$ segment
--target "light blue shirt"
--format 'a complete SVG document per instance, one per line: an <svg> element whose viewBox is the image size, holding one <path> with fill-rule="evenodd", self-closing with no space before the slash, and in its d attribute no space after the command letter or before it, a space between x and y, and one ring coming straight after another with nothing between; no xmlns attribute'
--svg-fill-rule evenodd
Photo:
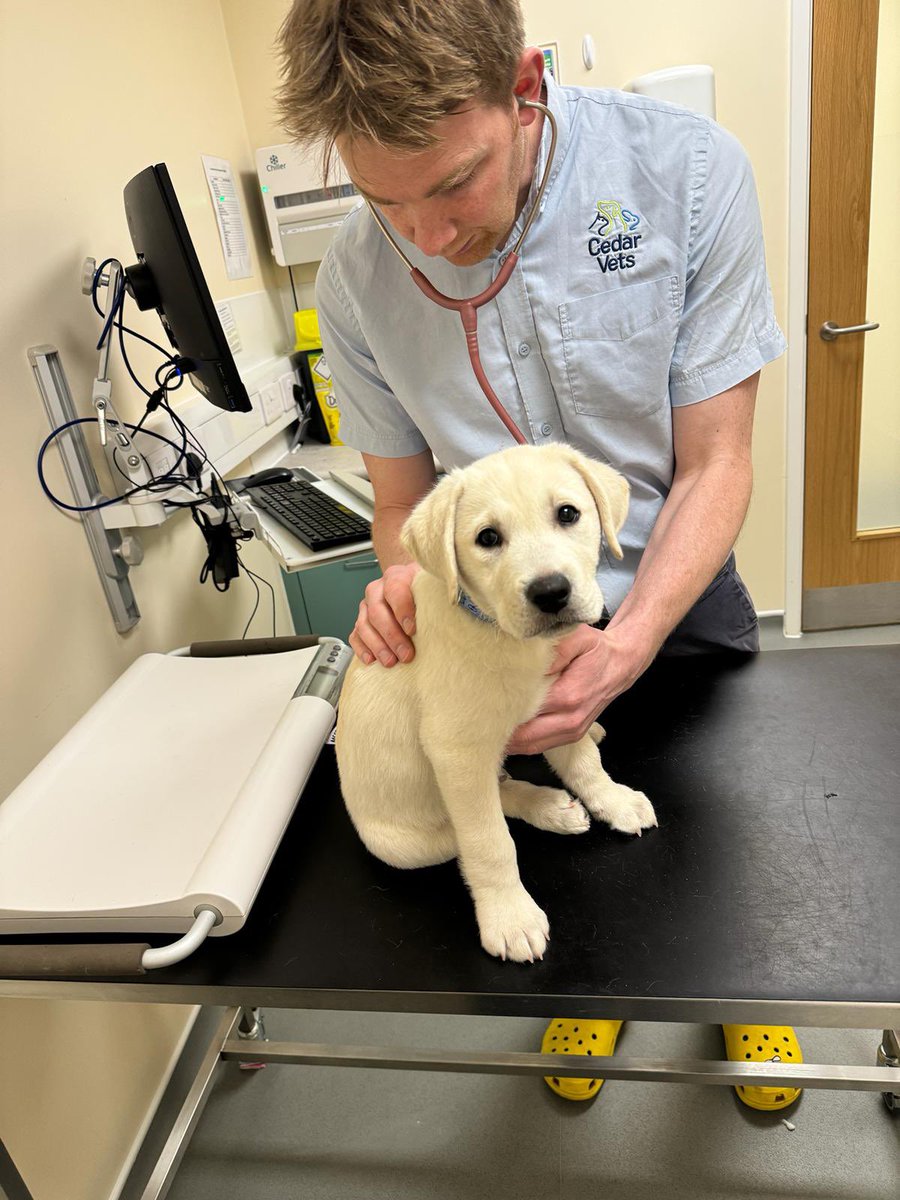
<svg viewBox="0 0 900 1200"><path fill-rule="evenodd" d="M598 572L608 609L613 613L629 589L672 480L674 464L671 408L705 401L750 376L784 351L766 274L760 214L751 168L741 145L714 121L665 103L616 91L560 87L547 77L547 102L558 123L558 142L547 190L509 281L496 300L478 310L480 353L489 381L519 428L535 444L562 440L622 471L632 485L629 515L619 538L625 556L621 563L605 555ZM511 444L511 437L492 411L471 371L460 316L425 299L365 207L347 217L319 270L316 295L322 338L341 413L341 440L363 452L384 457L408 456L430 448L446 469L462 466ZM471 268L428 257L398 236L409 258L447 295L470 296L483 290L500 269L503 251ZM532 196L550 143L546 120ZM530 205L530 199L505 248L511 248Z"/></svg>

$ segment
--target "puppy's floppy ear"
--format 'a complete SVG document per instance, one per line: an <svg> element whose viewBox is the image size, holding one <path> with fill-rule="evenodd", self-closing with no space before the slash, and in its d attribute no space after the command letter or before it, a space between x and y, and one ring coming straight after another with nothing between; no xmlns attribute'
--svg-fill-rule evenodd
<svg viewBox="0 0 900 1200"><path fill-rule="evenodd" d="M630 487L625 477L611 467L592 459L569 447L563 447L567 459L583 478L591 492L599 514L602 532L614 557L623 559L623 555L617 536L625 521L628 510Z"/></svg>
<svg viewBox="0 0 900 1200"><path fill-rule="evenodd" d="M455 604L459 588L459 573L454 541L457 509L462 490L462 481L458 472L450 472L416 506L402 528L401 541L405 549L422 568L446 583L450 602Z"/></svg>

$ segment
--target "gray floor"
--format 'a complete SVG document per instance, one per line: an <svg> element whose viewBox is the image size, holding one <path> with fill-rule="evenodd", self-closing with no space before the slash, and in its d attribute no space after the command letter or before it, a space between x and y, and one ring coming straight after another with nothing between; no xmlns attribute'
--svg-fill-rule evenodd
<svg viewBox="0 0 900 1200"><path fill-rule="evenodd" d="M578 1196L632 1200L896 1200L900 1186L900 1119L890 1116L877 1093L808 1090L786 1114L762 1114L747 1109L729 1088L609 1081L589 1105L567 1104L536 1079L277 1066L253 1073L226 1064L169 1195L172 1200L272 1200L298 1196L326 1200L550 1200ZM537 1050L544 1027L542 1020L271 1011L265 1014L270 1039L452 1048ZM633 1023L623 1029L618 1048L629 1055L721 1058L724 1052L718 1026ZM881 1031L797 1030L806 1059L821 1063L872 1064ZM900 640L898 627L782 639L779 621L764 621L763 649L805 649L816 645L893 643Z"/></svg>

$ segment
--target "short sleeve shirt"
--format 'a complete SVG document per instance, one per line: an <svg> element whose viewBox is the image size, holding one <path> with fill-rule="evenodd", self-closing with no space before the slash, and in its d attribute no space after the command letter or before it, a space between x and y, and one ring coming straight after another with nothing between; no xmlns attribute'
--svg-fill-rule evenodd
<svg viewBox="0 0 900 1200"><path fill-rule="evenodd" d="M562 440L620 470L632 485L629 515L619 537L624 560L602 559L598 574L609 611L614 612L628 591L673 477L672 408L704 401L749 377L784 351L768 284L756 189L748 159L736 139L709 118L658 101L617 91L560 87L547 77L547 104L557 120L558 142L546 191L506 287L478 312L480 355L492 387L527 439L537 444ZM409 456L430 448L447 470L511 445L511 437L485 399L471 369L459 315L427 301L365 207L344 221L319 270L316 293L322 339L341 413L341 439L365 453L387 457ZM398 236L406 255L447 295L462 297L478 294L493 280L523 225L550 146L546 119L530 197L505 247L471 268L428 257Z"/></svg>

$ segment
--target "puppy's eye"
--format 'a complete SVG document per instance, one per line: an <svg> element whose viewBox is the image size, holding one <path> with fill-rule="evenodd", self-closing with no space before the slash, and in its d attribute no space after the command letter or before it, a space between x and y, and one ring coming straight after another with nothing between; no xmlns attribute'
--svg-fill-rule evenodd
<svg viewBox="0 0 900 1200"><path fill-rule="evenodd" d="M580 518L580 511L573 506L568 504L560 506L557 515L560 524L575 524Z"/></svg>
<svg viewBox="0 0 900 1200"><path fill-rule="evenodd" d="M493 548L502 544L502 538L500 533L494 528L489 527L480 531L475 538L477 544L485 548Z"/></svg>

